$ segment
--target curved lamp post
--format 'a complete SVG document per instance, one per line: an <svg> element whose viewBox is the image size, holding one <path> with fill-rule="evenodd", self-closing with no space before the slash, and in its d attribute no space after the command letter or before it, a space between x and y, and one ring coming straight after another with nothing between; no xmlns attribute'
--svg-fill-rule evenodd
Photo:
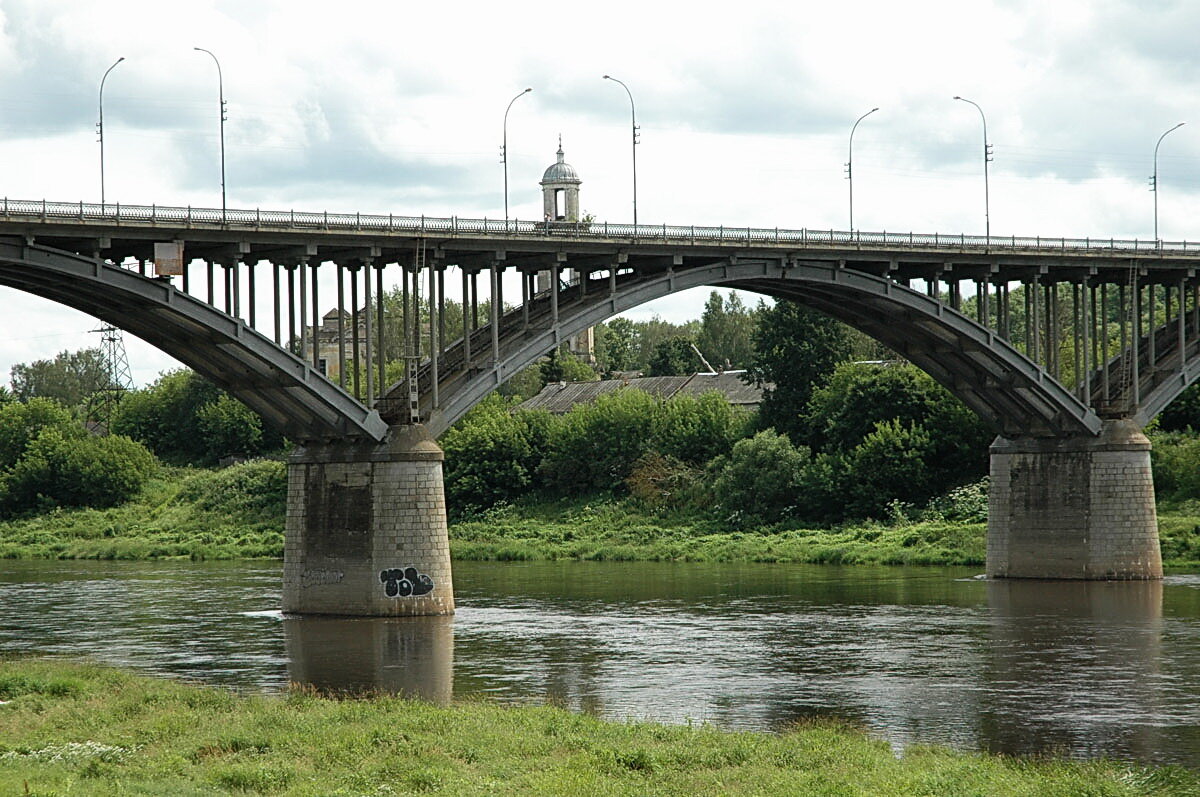
<svg viewBox="0 0 1200 797"><path fill-rule="evenodd" d="M222 201L222 222L226 222L226 188L225 165L225 147L224 126L226 119L226 103L223 96L223 77L221 67L218 59L211 51L196 46L194 50L209 54L213 59L218 71L219 89L220 133L221 177Z"/></svg>
<svg viewBox="0 0 1200 797"><path fill-rule="evenodd" d="M500 163L504 163L504 230L508 233L509 225L509 113L512 108L512 104L534 89L529 88L509 100L509 107L504 109L504 137L503 142L500 146Z"/></svg>
<svg viewBox="0 0 1200 797"><path fill-rule="evenodd" d="M849 182L849 213L850 231L854 232L853 209L853 175L852 171L853 151L853 142L854 134L859 123L868 116L879 110L876 106L858 118L852 127L849 138L848 159L846 166L846 175Z"/></svg>
<svg viewBox="0 0 1200 797"><path fill-rule="evenodd" d="M972 100L956 95L953 99L968 103L976 107L980 114L983 124L983 156L985 187L985 234L990 244L990 217L988 175L988 164L992 158L991 146L988 142L987 132L986 117L980 106Z"/></svg>
<svg viewBox="0 0 1200 797"><path fill-rule="evenodd" d="M636 148L638 144L638 134L639 128L636 121L636 110L633 98L631 93L627 86L620 80L609 75L604 75L603 79L611 80L622 86L625 90L629 98L631 106L632 154L633 188L633 219L635 231L635 236L638 222L637 211Z"/></svg>
<svg viewBox="0 0 1200 797"><path fill-rule="evenodd" d="M120 63L126 59L124 57L120 57L107 69L102 78L99 91L99 121L97 126L99 135L100 151L100 168L101 198L102 212L105 204L105 182L104 137L103 96L105 82L110 72Z"/></svg>
<svg viewBox="0 0 1200 797"><path fill-rule="evenodd" d="M525 89L511 100L506 109L504 117L502 146L501 149L501 161L504 167L504 200L506 231L508 230L508 189L507 166L507 120L509 111L516 100L531 92L532 87Z"/></svg>
<svg viewBox="0 0 1200 797"><path fill-rule="evenodd" d="M1154 238L1157 244L1159 240L1158 231L1158 205L1157 160L1159 148L1163 140L1167 135L1185 124L1185 122L1180 122L1163 133L1159 138L1156 144L1154 152L1154 161L1153 174L1150 179L1150 189L1154 194Z"/></svg>

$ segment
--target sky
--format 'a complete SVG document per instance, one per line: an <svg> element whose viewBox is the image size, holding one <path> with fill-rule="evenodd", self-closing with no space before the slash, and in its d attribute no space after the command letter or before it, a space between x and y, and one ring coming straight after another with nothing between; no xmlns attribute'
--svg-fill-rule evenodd
<svg viewBox="0 0 1200 797"><path fill-rule="evenodd" d="M442 3L282 0L106 0L0 0L0 194L25 199L100 201L98 94L101 76L120 57L104 86L106 200L135 204L221 206L217 68L202 46L219 58L228 110L225 134L228 206L495 218L504 216L503 171L499 157L505 107L528 86L507 117L510 216L541 218L540 175L554 161L559 139L582 180L581 207L601 222L633 219L629 96L604 73L624 80L637 104L637 216L641 223L847 229L848 222L847 146L854 120L878 106L854 133L854 227L865 230L983 233L982 116L956 94L980 104L995 155L989 169L992 234L1153 238L1154 196L1147 186L1158 136L1179 122L1189 122L1163 140L1158 155L1160 237L1200 240L1200 48L1200 3L1118 0L778 3L745 0L734 5L647 3ZM26 294L0 288L0 385L14 364L99 344L95 320ZM666 298L626 315L680 321L699 316L707 289ZM143 385L178 364L130 335L125 340L135 381Z"/></svg>

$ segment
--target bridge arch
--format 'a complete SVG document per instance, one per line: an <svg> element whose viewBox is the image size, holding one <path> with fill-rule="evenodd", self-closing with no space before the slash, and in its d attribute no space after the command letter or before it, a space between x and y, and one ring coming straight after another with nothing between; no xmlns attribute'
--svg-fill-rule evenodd
<svg viewBox="0 0 1200 797"><path fill-rule="evenodd" d="M480 367L480 357L439 379L440 394L449 397L434 409L424 388L422 417L437 436L483 398L487 393L564 341L594 325L647 302L690 288L705 286L736 288L808 305L870 335L912 361L989 422L1000 434L1051 437L1099 434L1101 418L1060 383L997 334L935 299L883 277L830 264L799 264L773 259L714 263L685 270L626 275L615 292L603 290L603 280L584 291L577 284L573 298L559 298L557 323L552 323L545 296L534 303L528 328L518 312L507 313L500 323L500 358ZM384 417L395 417L406 387L403 382L393 385L380 406ZM447 362L462 357L461 341L446 351ZM475 351L486 349L487 327L472 334L479 339ZM422 377L430 381L427 367Z"/></svg>
<svg viewBox="0 0 1200 797"><path fill-rule="evenodd" d="M301 442L353 438L380 441L387 435L387 425L374 410L370 410L304 362L245 324L196 298L174 288L169 282L151 279L99 260L13 238L0 239L0 285L30 293L94 316L136 336L176 358L239 399L288 437Z"/></svg>

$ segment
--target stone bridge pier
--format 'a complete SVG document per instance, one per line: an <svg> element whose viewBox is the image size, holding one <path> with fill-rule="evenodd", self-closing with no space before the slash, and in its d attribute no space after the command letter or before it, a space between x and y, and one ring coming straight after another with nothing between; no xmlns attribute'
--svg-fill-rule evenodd
<svg viewBox="0 0 1200 797"><path fill-rule="evenodd" d="M384 616L444 615L455 612L442 473L443 452L423 425L392 426L384 443L312 443L296 449L289 459L283 590L284 613L339 615Z"/></svg>
<svg viewBox="0 0 1200 797"><path fill-rule="evenodd" d="M1151 444L1134 420L1105 420L1099 436L1079 435L1062 438L998 437L991 446L989 509L986 570L989 577L1063 579L1159 579L1162 573L1150 455Z"/></svg>

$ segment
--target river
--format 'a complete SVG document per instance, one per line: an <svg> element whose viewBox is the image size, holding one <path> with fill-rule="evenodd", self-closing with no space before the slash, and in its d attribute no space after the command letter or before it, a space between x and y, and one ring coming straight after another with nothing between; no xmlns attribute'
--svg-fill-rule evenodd
<svg viewBox="0 0 1200 797"><path fill-rule="evenodd" d="M290 618L280 614L280 564L271 562L206 563L34 562L0 561L0 652L70 656L244 689L274 691L294 681L340 690L386 689L438 701L476 695L506 702L549 702L607 717L712 723L725 728L778 730L809 717L838 717L859 723L898 750L916 742L1016 754L1045 753L1200 766L1200 575L1178 575L1153 583L987 582L966 569L733 564L598 563L454 563L458 610L454 618L380 619Z"/></svg>

